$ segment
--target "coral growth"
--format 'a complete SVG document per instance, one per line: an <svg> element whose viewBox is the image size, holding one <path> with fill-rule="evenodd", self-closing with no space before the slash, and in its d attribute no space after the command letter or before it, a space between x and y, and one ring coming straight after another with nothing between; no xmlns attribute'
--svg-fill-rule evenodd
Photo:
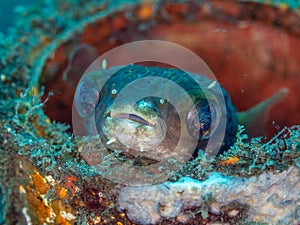
<svg viewBox="0 0 300 225"><path fill-rule="evenodd" d="M167 220L174 224L180 224L184 223L191 224L211 224L215 223L228 224L256 224L263 224L263 222L270 224L296 224L299 220L299 214L293 213L299 210L299 203L300 201L298 187L300 183L299 176L299 169L291 166L289 169L277 174L265 172L256 177L244 178L239 178L225 175L214 172L210 174L206 180L202 182L189 178L184 178L174 183L167 182L157 185L138 187L125 187L120 190L120 194L118 200L119 210L125 210L129 218L133 221L139 224L165 224L164 221Z"/></svg>
<svg viewBox="0 0 300 225"><path fill-rule="evenodd" d="M250 139L246 134L244 128L240 126L237 135L237 141L231 148L217 159L218 163L217 170L230 174L238 176L246 177L260 174L265 171L281 172L292 165L299 167L300 153L300 125L296 125L291 127L286 127L279 131L274 137L267 141L262 137L254 138ZM223 163L234 158L235 160L230 163Z"/></svg>
<svg viewBox="0 0 300 225"><path fill-rule="evenodd" d="M201 5L190 1L186 4L162 1L144 4L139 1L106 1L101 3L95 0L58 1L42 1L37 6L18 7L17 12L18 16L16 24L6 35L0 35L0 168L0 223L13 224L106 224L131 225L134 221L143 223L154 222L161 224L210 224L214 223L257 224L266 222L273 224L297 224L299 220L299 174L300 159L299 155L300 129L299 125L285 128L269 141L262 138L249 139L240 126L235 145L222 155L211 159L200 150L197 157L185 165L166 183L144 187L123 187L105 179L81 157L80 150L87 146L87 141L77 139L69 133L71 127L56 120L55 114L66 114L71 116L70 102L63 107L57 107L54 114L47 110L55 105L62 106L60 95L64 89L64 82L58 82L62 90L54 84L68 67L69 56L77 45L85 43L102 52L128 41L154 37L174 38L185 37L180 29L184 27L189 39L182 38L181 43L189 43L193 45L202 38L206 37L201 46L208 47L207 43L212 43L213 38L220 40L218 47L225 52L244 54L246 50L244 41L249 40L248 36L238 36L247 30L258 43L249 49L263 49L265 43L274 44L281 47L274 60L282 59L273 67L266 63L259 69L271 68L270 76L261 75L265 83L257 81L253 84L270 84L271 78L277 81L274 90L285 80L298 91L297 80L292 80L298 73L285 73L289 71L298 71L298 60L299 17L293 13L280 1L270 1L281 7L277 8L246 1L201 1ZM216 51L209 54L201 48L199 52L211 57L209 63L214 64L224 82L232 81L223 77L226 67L235 79L241 78L235 74L244 74L240 88L247 84L248 90L256 90L250 80L248 71L257 71L258 67L251 65L241 66L239 72L236 71L237 65L241 65L239 59L230 65L229 57L219 57ZM298 105L298 92L294 92L285 103L291 110L282 107L284 111L296 112ZM299 13L299 1L288 1L289 7ZM248 92L252 101L264 97L258 92ZM149 202L138 202L139 199L128 199L129 194L144 199L148 198ZM242 88L231 91L238 101ZM238 50L228 49L228 40L233 48L239 40ZM261 58L266 59L274 53L268 50ZM255 58L255 53L248 62L264 62ZM280 76L275 79L273 71L279 71ZM278 36L285 38L285 45L281 45L282 41ZM295 57L291 57L287 49L291 50ZM257 35L264 30L265 37ZM194 26L200 21L202 26ZM152 212L154 217L147 218ZM291 65L287 71L285 65Z"/></svg>

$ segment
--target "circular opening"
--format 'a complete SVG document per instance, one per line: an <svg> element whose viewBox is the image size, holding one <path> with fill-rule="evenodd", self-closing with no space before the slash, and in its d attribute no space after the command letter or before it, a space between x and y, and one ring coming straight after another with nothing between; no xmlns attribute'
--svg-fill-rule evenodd
<svg viewBox="0 0 300 225"><path fill-rule="evenodd" d="M300 115L297 111L300 107L300 95L297 89L300 84L299 74L300 68L300 37L300 31L296 25L299 21L299 17L289 11L261 4L229 1L214 1L202 4L190 3L179 4L171 3L162 3L158 5L145 4L119 12L113 14L86 25L80 34L74 34L73 38L67 41L63 41L45 64L39 85L45 85L45 98L49 91L55 93L46 104L45 113L53 120L72 124L72 104L76 86L87 67L100 55L112 48L131 41L151 39L158 39L177 43L193 51L205 61L213 71L219 81L229 93L233 103L240 112L248 109L271 96L283 87L289 88L289 94L272 106L264 129L270 135L277 131L278 127L291 126L300 121Z"/></svg>

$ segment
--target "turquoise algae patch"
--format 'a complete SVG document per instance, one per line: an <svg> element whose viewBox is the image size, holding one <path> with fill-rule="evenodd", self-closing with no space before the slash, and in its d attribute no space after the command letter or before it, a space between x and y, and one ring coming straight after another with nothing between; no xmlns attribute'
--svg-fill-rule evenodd
<svg viewBox="0 0 300 225"><path fill-rule="evenodd" d="M48 90L41 87L51 83L54 77L63 70L61 66L66 64L70 50L81 41L94 41L90 35L76 39L88 25L104 18L103 26L113 23L112 28L105 27L109 33L116 33L104 38L110 40L113 46L129 40L130 34L138 38L156 25L155 19L141 20L152 16L144 5L137 9L143 16L139 18L133 16L136 12L130 7L139 5L141 1L133 1L129 3L122 1L105 2L85 1L70 2L66 1L46 1L37 6L19 7L16 27L11 29L7 35L1 37L0 73L1 77L0 90L1 95L0 110L1 176L1 200L5 203L1 209L2 220L9 224L102 224L132 224L133 220L141 224L150 222L137 217L143 208L133 209L126 198L126 193L139 194L144 197L145 190L134 192L133 188L121 189L112 182L102 179L97 172L82 159L79 153L87 142L85 138L75 139L70 132L69 126L53 120L47 113L47 105L58 92L55 88ZM299 204L297 197L288 195L287 199L281 198L285 193L297 193L297 190L287 189L269 191L268 184L264 183L268 178L272 184L283 185L283 181L291 187L297 185L297 170L293 166L299 167L299 125L281 130L273 139L266 141L262 138L249 139L241 126L237 135L237 142L225 154L214 159L208 158L200 151L198 157L186 164L172 179L172 183L167 182L159 194L166 192L164 202L156 202L159 209L151 219L158 224L196 224L200 221L218 222L223 221L233 221L245 224L251 220L258 223L268 222L272 224L295 224L299 219L299 209L292 206ZM235 183L244 183L250 190L246 194L252 193L250 186L259 184L253 175L257 176L262 183L261 189L272 194L263 197L271 202L273 209L263 205L251 205L250 200L234 198L239 196L239 192L222 196L212 192L222 180L236 188ZM189 21L194 19L183 17L179 9L186 10L183 6L174 4L171 8L177 6L177 16L169 17L162 11L156 11L158 15L165 15L166 21ZM271 1L269 2L285 9L285 3L296 12L300 2L295 1L283 2ZM290 208L290 213L282 215L274 203L280 203L280 207ZM203 193L198 190L206 185L211 186L212 193ZM266 221L269 212L276 209L277 216L272 217L272 221ZM196 200L182 209L180 203L195 199L196 195ZM122 161L125 157L118 152L112 152L111 156L118 157ZM255 214L255 210L264 209L265 214ZM151 193L155 196L156 186L150 187ZM123 209L130 210L129 219L125 214ZM202 9L211 9L209 4L204 4ZM100 143L88 140L92 146ZM150 207L145 206L144 215ZM121 12L113 16L108 16L115 12ZM227 192L226 186L221 192ZM183 197L176 198L182 192ZM186 176L196 179L181 178ZM208 179L203 183L197 181ZM217 171L223 174L210 173ZM127 18L123 24L122 18ZM125 30L126 25L131 29ZM55 62L50 62L51 57ZM65 42L67 47L63 49ZM291 178L295 178L292 184ZM260 193L256 193L259 199ZM122 13L124 8L126 13Z"/></svg>

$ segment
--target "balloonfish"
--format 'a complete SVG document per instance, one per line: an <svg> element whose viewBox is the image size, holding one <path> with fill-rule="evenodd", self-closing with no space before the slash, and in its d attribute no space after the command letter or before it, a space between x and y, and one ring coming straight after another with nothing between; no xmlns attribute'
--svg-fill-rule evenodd
<svg viewBox="0 0 300 225"><path fill-rule="evenodd" d="M116 67L91 73L82 78L77 88L74 103L74 107L76 114L73 118L74 132L79 135L98 134L107 148L116 149L122 149L132 154L150 158L155 160L166 159L176 152L180 154L187 152L191 155L196 155L199 149L205 149L210 139L221 140L217 143L212 143L220 154L234 144L239 123L251 129L257 129L262 123L261 119L265 118L266 113L271 106L282 98L289 91L285 88L281 89L274 95L245 112L238 112L233 104L227 91L216 81L199 74L190 73L174 68L153 67L137 65L129 65L121 67Z"/></svg>

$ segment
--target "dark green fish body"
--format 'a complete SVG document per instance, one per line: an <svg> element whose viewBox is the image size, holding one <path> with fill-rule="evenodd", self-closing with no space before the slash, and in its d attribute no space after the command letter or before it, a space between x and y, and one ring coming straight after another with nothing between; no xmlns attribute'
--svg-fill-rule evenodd
<svg viewBox="0 0 300 225"><path fill-rule="evenodd" d="M156 159L164 157L168 157L168 152L175 148L178 143L179 138L183 135L186 139L192 138L197 139L197 145L194 154L200 148L204 149L208 139L214 134L218 126L216 120L220 120L222 112L219 106L218 98L224 96L226 107L225 117L227 121L226 130L221 152L234 143L238 123L236 111L230 100L228 93L221 87L222 93L214 92L213 81L201 75L187 73L177 69L169 69L157 67L147 67L134 65L130 65L123 68L114 73L105 83L100 92L99 97L99 101L95 109L95 118L97 130L104 140L110 146L114 148L123 148L125 143L126 149L133 149L141 155ZM192 101L192 105L182 100L185 92ZM113 103L117 101L117 97L120 97L119 105L112 108ZM182 132L182 126L187 126L186 133ZM184 111L181 119L178 111ZM182 93L178 92L181 86ZM125 94L121 96L122 90ZM202 83L200 87L198 82Z"/></svg>
<svg viewBox="0 0 300 225"><path fill-rule="evenodd" d="M267 120L267 113L271 107L288 93L288 88L283 88L267 99L247 111L238 113L232 103L229 94L217 82L202 75L185 72L178 69L169 69L158 67L149 67L134 65L114 67L86 74L79 83L75 94L73 113L74 135L100 135L102 141L107 149L117 149L127 152L131 155L136 155L156 160L161 160L171 158L181 161L185 161L197 154L199 149L205 150L210 154L222 153L234 143L238 124L244 125L248 133L256 132L253 136L260 135Z"/></svg>

